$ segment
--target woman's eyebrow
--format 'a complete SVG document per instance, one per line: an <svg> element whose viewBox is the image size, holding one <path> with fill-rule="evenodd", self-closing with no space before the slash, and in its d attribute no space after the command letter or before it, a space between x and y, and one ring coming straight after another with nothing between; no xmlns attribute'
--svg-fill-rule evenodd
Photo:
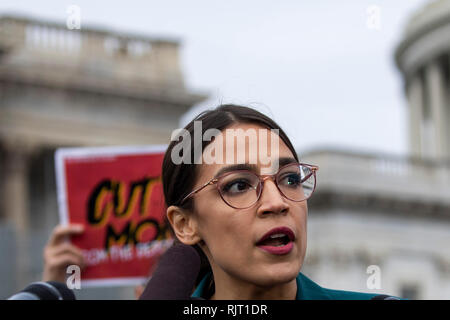
<svg viewBox="0 0 450 320"><path fill-rule="evenodd" d="M234 164L236 165L232 165L224 167L223 167L215 174L214 178L216 178L228 172L238 170L247 170L257 172L257 167L256 165L248 164Z"/></svg>
<svg viewBox="0 0 450 320"><path fill-rule="evenodd" d="M291 163L297 163L297 160L295 158L291 157L281 157L283 158L279 158L278 163L279 161L279 167L281 167Z"/></svg>
<svg viewBox="0 0 450 320"><path fill-rule="evenodd" d="M234 164L236 165L225 166L227 167L223 167L214 175L214 179L228 172L238 170L247 170L255 172L258 172L258 169L256 165L248 164ZM279 168L280 167L292 163L296 163L297 161L295 158L291 157L283 157L278 159Z"/></svg>

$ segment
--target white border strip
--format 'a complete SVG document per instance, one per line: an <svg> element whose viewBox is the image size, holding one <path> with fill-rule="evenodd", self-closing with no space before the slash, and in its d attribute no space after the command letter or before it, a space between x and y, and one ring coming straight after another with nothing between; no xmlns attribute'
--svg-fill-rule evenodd
<svg viewBox="0 0 450 320"><path fill-rule="evenodd" d="M149 154L163 152L167 149L167 145L146 145L138 146L135 145L131 146L117 146L95 147L64 148L58 148L56 151L56 157L60 154L65 157L78 158L88 157L109 156L123 155L130 154L128 155L143 154Z"/></svg>
<svg viewBox="0 0 450 320"><path fill-rule="evenodd" d="M135 286L144 284L145 282L149 280L149 278L141 277L130 277L126 278L110 278L95 280L87 280L81 281L81 289L85 288L100 287L106 287L129 286Z"/></svg>

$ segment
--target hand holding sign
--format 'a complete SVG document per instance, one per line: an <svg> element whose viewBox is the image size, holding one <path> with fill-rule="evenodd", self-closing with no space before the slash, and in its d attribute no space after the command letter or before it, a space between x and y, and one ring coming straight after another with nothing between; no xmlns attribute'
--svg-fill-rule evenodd
<svg viewBox="0 0 450 320"><path fill-rule="evenodd" d="M83 269L85 264L83 255L81 250L69 242L68 238L73 235L77 235L82 234L84 227L81 225L72 224L74 225L59 225L54 228L49 240L44 249L43 255L44 261L43 281L56 281L64 283L66 276L66 270L69 265L76 265Z"/></svg>

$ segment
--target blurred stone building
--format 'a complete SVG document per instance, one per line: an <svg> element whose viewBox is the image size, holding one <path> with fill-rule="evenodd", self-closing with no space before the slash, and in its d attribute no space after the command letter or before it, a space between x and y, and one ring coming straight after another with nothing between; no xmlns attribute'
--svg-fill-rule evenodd
<svg viewBox="0 0 450 320"><path fill-rule="evenodd" d="M340 289L386 293L414 299L450 299L450 76L450 0L433 1L416 13L410 20L395 53L395 60L404 80L405 97L408 104L410 148L410 157L401 157L379 154L365 154L335 150L318 150L300 155L305 162L320 165L317 191L309 202L308 249L304 272L324 286ZM384 130L381 122L379 130ZM375 277L379 277L379 284Z"/></svg>
<svg viewBox="0 0 450 320"><path fill-rule="evenodd" d="M42 250L52 229L58 222L57 205L53 156L56 148L64 146L87 146L165 144L169 142L171 132L179 126L179 118L193 105L205 99L205 95L189 92L185 86L179 59L179 40L151 38L143 35L118 33L98 28L83 27L79 30L69 30L65 25L15 16L2 16L0 21L0 241L1 262L0 267L0 298L4 298L25 286L29 282L39 280L42 272ZM118 290L89 290L93 292L85 297L120 298L126 294Z"/></svg>

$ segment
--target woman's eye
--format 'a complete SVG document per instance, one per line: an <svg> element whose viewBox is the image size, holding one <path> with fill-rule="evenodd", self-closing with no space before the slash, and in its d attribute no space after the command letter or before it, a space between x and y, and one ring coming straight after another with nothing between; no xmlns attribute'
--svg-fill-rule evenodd
<svg viewBox="0 0 450 320"><path fill-rule="evenodd" d="M251 186L247 181L243 180L239 180L237 181L233 181L229 183L226 184L222 189L223 192L231 194L235 194L244 192L250 188L251 188Z"/></svg>
<svg viewBox="0 0 450 320"><path fill-rule="evenodd" d="M291 173L293 174L288 174L284 176L281 180L281 184L286 186L290 186L295 187L300 185L301 184L301 180L300 175L296 173Z"/></svg>

